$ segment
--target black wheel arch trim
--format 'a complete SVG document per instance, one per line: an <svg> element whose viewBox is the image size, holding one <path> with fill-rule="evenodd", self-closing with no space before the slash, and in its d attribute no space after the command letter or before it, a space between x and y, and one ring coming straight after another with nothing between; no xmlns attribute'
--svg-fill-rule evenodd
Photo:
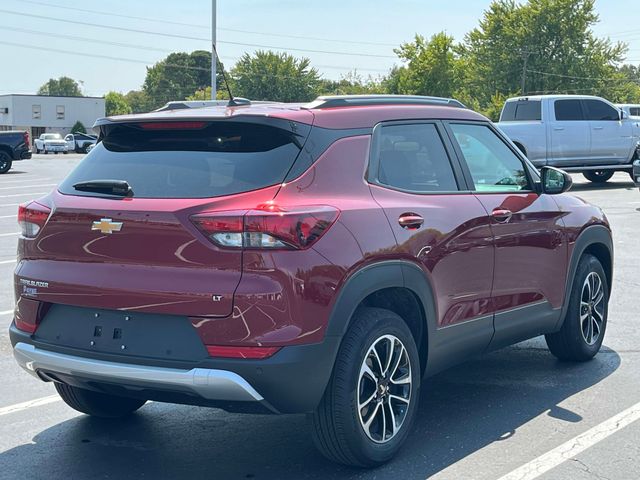
<svg viewBox="0 0 640 480"><path fill-rule="evenodd" d="M406 288L412 291L417 297L423 309L429 333L435 329L435 299L432 288L421 268L410 261L402 260L386 260L367 265L357 270L349 276L340 290L331 312L326 335L342 337L348 329L354 312L364 299L377 291L389 288Z"/></svg>
<svg viewBox="0 0 640 480"><path fill-rule="evenodd" d="M557 324L556 331L561 328L569 306L569 300L574 279L580 259L588 248L595 245L603 245L609 255L610 265L603 264L607 278L610 296L612 285L614 259L614 251L613 242L610 229L603 225L598 224L586 227L578 236L575 243L568 266L567 277L565 283L565 290L562 311Z"/></svg>

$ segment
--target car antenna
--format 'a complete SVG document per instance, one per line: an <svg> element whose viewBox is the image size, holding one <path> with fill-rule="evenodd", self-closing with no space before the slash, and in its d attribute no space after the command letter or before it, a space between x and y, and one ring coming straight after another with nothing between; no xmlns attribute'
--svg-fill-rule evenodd
<svg viewBox="0 0 640 480"><path fill-rule="evenodd" d="M224 66L220 60L215 45L212 45L216 57L216 61L220 66L223 79L227 91L229 95L229 102L227 103L227 107L230 107L246 105L250 105L250 100L244 98L238 97L237 98L233 96L225 71Z"/></svg>

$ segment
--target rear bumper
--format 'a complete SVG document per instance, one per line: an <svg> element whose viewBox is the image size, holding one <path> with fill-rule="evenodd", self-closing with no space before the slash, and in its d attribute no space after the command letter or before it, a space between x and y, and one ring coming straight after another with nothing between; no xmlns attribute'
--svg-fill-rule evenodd
<svg viewBox="0 0 640 480"><path fill-rule="evenodd" d="M32 151L30 150L25 150L20 153L19 158L20 160L27 159L31 159L32 157Z"/></svg>
<svg viewBox="0 0 640 480"><path fill-rule="evenodd" d="M250 401L263 402L263 397L244 379L235 373L222 370L195 368L189 370L117 363L67 355L41 349L19 341L14 348L14 356L19 365L28 372L37 377L39 372L75 376L81 378L140 387L188 392L208 400L233 401Z"/></svg>
<svg viewBox="0 0 640 480"><path fill-rule="evenodd" d="M270 359L258 360L208 358L200 362L159 362L148 358L103 354L99 355L85 350L67 348L36 341L30 334L17 329L13 323L10 328L10 337L14 350L14 356L19 365L29 373L45 381L53 380L84 388L140 398L178 403L219 407L231 411L286 413L305 413L313 411L321 399L330 377L339 344L339 337L328 337L320 344L284 347Z"/></svg>

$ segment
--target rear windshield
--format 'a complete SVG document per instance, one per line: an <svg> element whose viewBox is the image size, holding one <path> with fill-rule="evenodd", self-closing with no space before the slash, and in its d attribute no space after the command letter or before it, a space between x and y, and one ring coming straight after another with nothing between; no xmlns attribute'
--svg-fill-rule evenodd
<svg viewBox="0 0 640 480"><path fill-rule="evenodd" d="M186 129L147 129L134 125L111 126L103 139L70 174L59 187L60 193L87 196L104 196L98 193L77 191L72 185L82 182L94 180L124 180L128 182L135 198L208 198L245 192L281 183L294 162L300 150L289 132L272 126L239 122L219 122L200 125Z"/></svg>
<svg viewBox="0 0 640 480"><path fill-rule="evenodd" d="M513 101L505 103L500 119L501 122L514 121L541 121L541 101L526 100L528 101Z"/></svg>

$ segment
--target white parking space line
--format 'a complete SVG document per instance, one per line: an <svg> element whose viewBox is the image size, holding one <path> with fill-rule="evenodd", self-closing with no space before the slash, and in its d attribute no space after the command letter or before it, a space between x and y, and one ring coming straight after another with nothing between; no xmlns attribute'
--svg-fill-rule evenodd
<svg viewBox="0 0 640 480"><path fill-rule="evenodd" d="M9 264L17 263L16 262L16 260L14 259L10 260L6 260L0 261L0 265Z"/></svg>
<svg viewBox="0 0 640 480"><path fill-rule="evenodd" d="M30 188L45 187L50 186L54 186L57 184L38 184L34 185L22 185L8 186L4 186L0 187L0 190L16 189L21 188L26 189Z"/></svg>
<svg viewBox="0 0 640 480"><path fill-rule="evenodd" d="M0 185L7 185L19 183L32 182L37 181L35 182L39 182L48 181L52 179L49 177L46 177L42 178L32 178L20 180L10 180L8 181L0 180Z"/></svg>
<svg viewBox="0 0 640 480"><path fill-rule="evenodd" d="M614 416L537 458L502 477L498 480L533 480L566 461L575 457L582 452L607 438L618 431L640 419L640 402Z"/></svg>
<svg viewBox="0 0 640 480"><path fill-rule="evenodd" d="M0 195L0 198L8 198L13 197L28 196L43 195L49 192L25 192L27 193L14 194L4 195Z"/></svg>
<svg viewBox="0 0 640 480"><path fill-rule="evenodd" d="M13 218L17 217L17 215L2 215L4 216L0 216L0 219Z"/></svg>
<svg viewBox="0 0 640 480"><path fill-rule="evenodd" d="M34 400L24 402L0 408L0 416L18 412L31 408L45 405L56 402L61 400L58 395L53 395L44 397Z"/></svg>
<svg viewBox="0 0 640 480"><path fill-rule="evenodd" d="M20 232L16 232L14 233L6 233L0 234L0 237L15 236L20 235Z"/></svg>
<svg viewBox="0 0 640 480"><path fill-rule="evenodd" d="M21 203L13 203L9 204L0 204L0 207L13 207L21 205Z"/></svg>
<svg viewBox="0 0 640 480"><path fill-rule="evenodd" d="M12 309L10 310L0 311L0 316L3 315L11 314L14 313L14 309Z"/></svg>

